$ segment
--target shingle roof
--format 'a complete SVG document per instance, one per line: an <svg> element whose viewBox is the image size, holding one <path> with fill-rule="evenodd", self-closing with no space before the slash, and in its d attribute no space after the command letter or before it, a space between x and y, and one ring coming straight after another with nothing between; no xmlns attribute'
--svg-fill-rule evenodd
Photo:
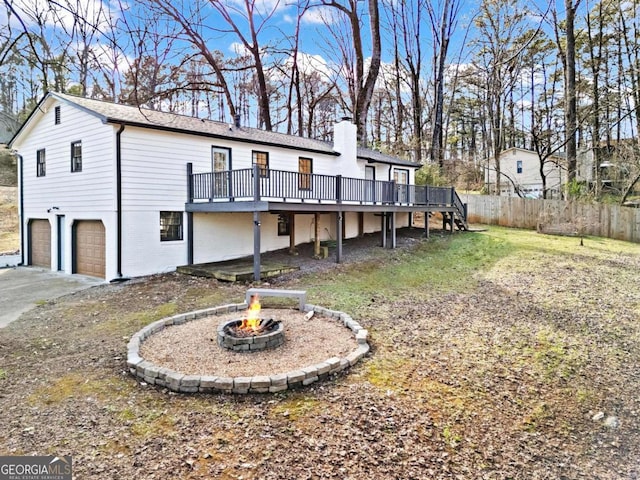
<svg viewBox="0 0 640 480"><path fill-rule="evenodd" d="M38 106L10 141L12 143L42 104L46 102L48 98L54 98L77 107L100 118L103 122L129 125L141 127L231 140L262 145L266 145L338 156L341 154L335 151L332 144L328 142L247 127L236 127L232 124L153 110L92 99L54 92L49 92L40 102ZM359 159L377 163L381 163L419 168L419 164L404 160L369 149L359 147L356 154Z"/></svg>
<svg viewBox="0 0 640 480"><path fill-rule="evenodd" d="M236 127L232 124L153 110L80 97L58 93L49 94L65 102L74 104L90 113L97 114L104 122L113 123L122 123L142 127L194 134L265 145L270 145L316 152L332 155L340 155L332 149L331 143L318 140L246 127Z"/></svg>
<svg viewBox="0 0 640 480"><path fill-rule="evenodd" d="M364 160L381 163L419 168L420 164L410 161L401 159L373 150L367 148L359 147L357 150L357 157Z"/></svg>

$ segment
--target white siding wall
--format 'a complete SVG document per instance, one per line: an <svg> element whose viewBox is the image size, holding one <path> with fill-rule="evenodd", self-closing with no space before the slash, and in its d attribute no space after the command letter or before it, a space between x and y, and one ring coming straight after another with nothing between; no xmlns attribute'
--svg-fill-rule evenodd
<svg viewBox="0 0 640 480"><path fill-rule="evenodd" d="M253 254L253 218L251 213L199 213L194 215L194 263L202 263L229 260ZM261 252L265 252L289 247L289 236L277 237L277 215L266 213L261 213ZM298 214L295 220L297 244L310 242L314 240L314 214ZM321 241L336 239L336 217L334 213L320 215L319 232ZM358 214L354 212L346 212L346 238L352 238L358 236ZM381 223L380 217L370 214L364 214L364 233L371 233L379 231ZM397 214L397 226L408 226L408 214Z"/></svg>
<svg viewBox="0 0 640 480"><path fill-rule="evenodd" d="M58 236L56 215L64 215L64 249L62 270L72 274L72 227L75 220L102 220L106 228L107 244L107 280L115 275L115 232L114 226L115 198L115 131L113 126L104 124L96 117L64 103L51 101L43 104L43 114L36 113L28 127L28 134L21 136L21 141L12 145L23 156L23 181L24 215L22 219L24 236L22 245L27 259L29 254L27 241L28 223L32 218L49 219L51 226L51 269L58 269ZM71 172L71 142L82 141L82 172ZM46 149L46 176L36 177L36 151ZM54 125L54 106L60 106L60 124ZM49 210L56 206L58 210Z"/></svg>
<svg viewBox="0 0 640 480"><path fill-rule="evenodd" d="M172 270L187 262L188 243L185 213L184 218L183 241L160 242L159 211L184 211L187 198L186 164L191 161L195 173L211 171L211 146L231 148L232 169L250 168L253 150L269 152L269 168L297 172L299 156L313 159L313 173L364 177L364 163L351 160L350 167L344 170L346 158L268 146L255 146L246 143L158 131L127 126L122 133L122 275L130 277ZM14 144L24 159L24 233L31 218L45 218L50 221L52 234L51 269L57 269L57 228L56 215L64 215L64 272L72 273L72 230L75 220L102 220L106 231L106 280L117 277L116 192L116 137L117 125L103 124L98 118L79 109L53 99L47 104L41 118L34 117L21 143ZM252 254L253 246L252 214L194 214L194 262L216 261ZM289 237L277 235L277 215L262 213L262 251L284 248L289 245ZM314 215L296 215L296 241L300 244L314 239ZM320 240L336 239L335 214L321 214L320 219ZM82 171L71 173L71 145L72 141L82 141ZM39 148L46 150L46 177L36 177L36 152ZM351 237L358 235L358 214L347 213L346 236ZM380 218L367 213L364 224L365 232L379 231ZM389 180L389 166L376 164L376 180ZM57 104L61 106L61 125L54 125L54 108ZM59 209L46 212L54 206Z"/></svg>

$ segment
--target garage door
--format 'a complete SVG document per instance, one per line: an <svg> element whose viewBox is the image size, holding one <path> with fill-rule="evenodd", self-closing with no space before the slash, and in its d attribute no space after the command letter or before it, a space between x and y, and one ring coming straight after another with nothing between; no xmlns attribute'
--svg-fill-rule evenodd
<svg viewBox="0 0 640 480"><path fill-rule="evenodd" d="M104 226L101 221L90 221L85 220L74 223L74 237L75 265L74 272L90 276L105 278L105 231Z"/></svg>
<svg viewBox="0 0 640 480"><path fill-rule="evenodd" d="M29 224L30 236L30 245L29 249L30 255L30 259L29 264L42 267L49 269L51 268L51 228L48 220L37 219L39 220L31 220Z"/></svg>

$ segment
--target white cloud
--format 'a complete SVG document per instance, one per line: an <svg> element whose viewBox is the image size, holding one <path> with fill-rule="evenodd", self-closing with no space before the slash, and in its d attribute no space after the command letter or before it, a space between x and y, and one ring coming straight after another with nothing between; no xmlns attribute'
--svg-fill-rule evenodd
<svg viewBox="0 0 640 480"><path fill-rule="evenodd" d="M316 55L299 52L298 55L298 67L303 74L308 75L315 71L323 75L328 76L331 74L331 70L326 59L320 55L314 54Z"/></svg>
<svg viewBox="0 0 640 480"><path fill-rule="evenodd" d="M251 54L250 53L242 43L238 42L232 42L229 46L229 51L233 53L235 55L241 57L248 56Z"/></svg>
<svg viewBox="0 0 640 480"><path fill-rule="evenodd" d="M254 8L255 12L261 15L270 15L274 11L279 11L288 8L287 2L283 0L254 0ZM239 10L244 12L246 8L245 1L243 0L227 0L227 3L232 5Z"/></svg>
<svg viewBox="0 0 640 480"><path fill-rule="evenodd" d="M117 10L113 9L108 2L100 0L82 0L78 1L64 0L54 3L43 0L17 0L12 3L16 12L28 27L41 24L47 27L70 29L73 25L76 17L83 18L91 25L101 29L109 27L118 15ZM17 19L13 19L12 23L17 23Z"/></svg>
<svg viewBox="0 0 640 480"><path fill-rule="evenodd" d="M307 10L304 14L302 18L302 23L307 24L318 25L331 24L335 23L337 18L335 9L328 7L315 7Z"/></svg>

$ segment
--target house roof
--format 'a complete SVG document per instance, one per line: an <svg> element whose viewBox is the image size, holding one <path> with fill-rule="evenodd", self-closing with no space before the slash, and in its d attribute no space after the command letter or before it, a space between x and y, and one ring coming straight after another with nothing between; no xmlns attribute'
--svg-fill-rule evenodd
<svg viewBox="0 0 640 480"><path fill-rule="evenodd" d="M516 147L511 147L501 151L500 154L501 157L505 155L510 152L520 152L533 155L531 156L538 156L537 152L533 150ZM549 158L564 159L566 158L566 152L556 152L549 155Z"/></svg>
<svg viewBox="0 0 640 480"><path fill-rule="evenodd" d="M266 145L336 156L340 155L330 142L247 127L237 127L232 124L165 112L157 111L145 108L119 104L49 91L43 98L10 141L10 146L32 121L37 112L42 111L46 102L55 99L74 106L98 118L104 123L122 124L133 126L230 140L261 145ZM406 161L365 148L358 148L357 154L358 158L372 162L415 167L419 167L418 164Z"/></svg>
<svg viewBox="0 0 640 480"><path fill-rule="evenodd" d="M371 163L382 163L386 164L419 168L420 164L411 161L399 159L399 158L366 148L358 147L357 151L357 155L358 159L366 160Z"/></svg>

